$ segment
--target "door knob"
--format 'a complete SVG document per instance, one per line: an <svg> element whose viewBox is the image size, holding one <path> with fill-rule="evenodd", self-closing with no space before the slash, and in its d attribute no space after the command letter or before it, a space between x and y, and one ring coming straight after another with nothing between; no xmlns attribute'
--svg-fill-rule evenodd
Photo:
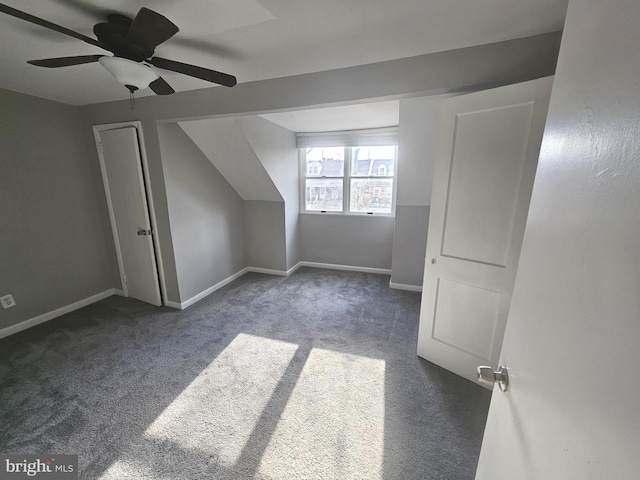
<svg viewBox="0 0 640 480"><path fill-rule="evenodd" d="M141 229L140 228L137 232L137 234L138 236L151 235L151 230Z"/></svg>
<svg viewBox="0 0 640 480"><path fill-rule="evenodd" d="M506 392L508 388L509 381L507 368L504 366L499 366L498 371L493 371L492 367L486 366L478 366L477 369L477 377L479 382L483 384L492 386L492 385L497 382L502 392Z"/></svg>

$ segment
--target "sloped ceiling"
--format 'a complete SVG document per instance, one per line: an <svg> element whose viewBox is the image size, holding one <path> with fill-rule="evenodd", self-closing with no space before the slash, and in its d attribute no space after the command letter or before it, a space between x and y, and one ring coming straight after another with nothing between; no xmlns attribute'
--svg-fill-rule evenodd
<svg viewBox="0 0 640 480"><path fill-rule="evenodd" d="M234 118L219 118L180 122L179 125L244 200L283 201L283 199L267 171L247 140L244 134Z"/></svg>
<svg viewBox="0 0 640 480"><path fill-rule="evenodd" d="M505 40L559 30L563 24L567 0L449 0L440 2L421 0L295 0L37 0L3 0L9 5L89 36L94 24L105 20L106 14L116 12L134 16L142 6L155 10L171 19L181 29L178 34L157 48L156 55L202 66L236 75L240 83L372 63ZM0 13L0 87L76 105L126 99L128 94L98 63L57 69L49 69L27 65L26 60L53 57L105 53L97 47ZM208 82L161 70L164 77L178 92L211 87ZM153 94L147 89L138 95Z"/></svg>

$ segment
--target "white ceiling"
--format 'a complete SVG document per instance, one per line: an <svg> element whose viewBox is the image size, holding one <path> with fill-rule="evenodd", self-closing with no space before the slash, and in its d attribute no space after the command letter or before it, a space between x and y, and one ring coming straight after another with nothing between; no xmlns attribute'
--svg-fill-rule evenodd
<svg viewBox="0 0 640 480"><path fill-rule="evenodd" d="M240 83L371 63L505 40L558 30L562 27L567 0L288 0L2 0L6 4L92 37L92 25L105 19L107 13L118 12L134 16L142 5L165 15L182 30L156 49L158 56L234 74ZM128 92L97 63L57 69L49 69L27 65L26 60L53 57L105 53L97 47L0 13L0 87L77 105L127 98ZM160 70L163 77L178 91L210 87L208 82Z"/></svg>
<svg viewBox="0 0 640 480"><path fill-rule="evenodd" d="M291 111L259 115L262 117L285 128L298 133L337 131L397 126L399 122L399 100L372 103Z"/></svg>

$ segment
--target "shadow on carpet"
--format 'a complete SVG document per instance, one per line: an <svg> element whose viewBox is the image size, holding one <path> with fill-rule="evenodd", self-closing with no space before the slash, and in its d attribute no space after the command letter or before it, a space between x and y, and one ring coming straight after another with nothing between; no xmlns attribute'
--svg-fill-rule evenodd
<svg viewBox="0 0 640 480"><path fill-rule="evenodd" d="M3 453L78 454L82 479L435 479L462 480L474 478L491 393L415 356L421 294L388 289L389 276L307 268L302 268L288 278L249 273L184 311L155 307L130 299L115 296L0 341L0 449Z"/></svg>

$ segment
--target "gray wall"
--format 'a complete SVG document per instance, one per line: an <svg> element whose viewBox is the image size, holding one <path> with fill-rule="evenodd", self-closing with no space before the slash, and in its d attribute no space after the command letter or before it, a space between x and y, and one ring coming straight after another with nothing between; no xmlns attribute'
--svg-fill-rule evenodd
<svg viewBox="0 0 640 480"><path fill-rule="evenodd" d="M244 210L241 198L177 124L158 125L172 239L180 302L185 301L243 269L246 265L244 243Z"/></svg>
<svg viewBox="0 0 640 480"><path fill-rule="evenodd" d="M430 210L430 206L417 206L397 205L396 210L393 236L392 265L391 283L412 286L422 286L423 281L426 244Z"/></svg>
<svg viewBox="0 0 640 480"><path fill-rule="evenodd" d="M0 295L13 293L18 306L6 310L0 309L0 328L4 328L84 299L120 285L111 232L104 228L100 198L104 196L97 160L93 166L89 160L88 149L96 149L92 144L86 144L79 110L75 107L0 89L0 232Z"/></svg>
<svg viewBox="0 0 640 480"><path fill-rule="evenodd" d="M244 116L236 119L249 143L274 182L285 203L286 270L291 268L300 261L299 199L298 159L295 133L257 116Z"/></svg>
<svg viewBox="0 0 640 480"><path fill-rule="evenodd" d="M433 162L439 124L439 110L441 102L452 95L443 95L435 97L422 97L402 99L399 106L399 147L398 186L397 205L430 205L433 175Z"/></svg>
<svg viewBox="0 0 640 480"><path fill-rule="evenodd" d="M91 125L132 120L142 120L158 222L163 255L174 259L162 169L159 162L160 152L156 121L196 119L211 116L234 116L341 102L352 102L389 97L393 98L448 93L513 83L553 74L560 37L559 32L543 35L368 65L262 81L242 83L231 89L217 87L179 93L163 97L145 97L137 99L135 110L131 110L128 100L81 107L85 123L86 134L90 135ZM316 226L303 214L300 219L300 258L306 260L391 268L393 219L377 217L377 229L370 228L374 223L367 224L365 231L376 235L355 235L360 221L350 217L319 220ZM250 218L258 219L257 210L274 213L275 207L245 201L245 220L247 244L247 262L253 266L283 270L290 266L292 259L287 259L287 229L284 218L290 218L283 205L282 229L277 222L261 233L251 231ZM353 255L330 254L320 260L316 240L326 227L336 230L346 241L369 242L376 236L371 256L379 261L371 264L368 257L362 257L361 248ZM177 275L168 273L172 266L165 264L168 288ZM270 244L282 235L283 248L278 248ZM354 246L345 244L338 247L350 251ZM337 224L346 231L334 229L333 224ZM269 243L261 246L259 239ZM260 253L267 253L270 257L262 257ZM303 246L309 241L312 248Z"/></svg>
<svg viewBox="0 0 640 480"><path fill-rule="evenodd" d="M186 133L227 179L243 199L248 201L248 214L257 217L254 212L261 211L270 216L268 221L259 218L254 222L246 222L250 241L247 246L249 266L283 271L289 269L299 261L298 194L297 153L294 133L273 123L253 115L239 117L210 118L179 123ZM280 262L279 255L273 256L274 246L268 244L283 233L278 230L284 224L285 262ZM279 210L284 218L271 218ZM274 207L271 202L282 204L284 200L284 208ZM267 243L262 246L257 239Z"/></svg>
<svg viewBox="0 0 640 480"><path fill-rule="evenodd" d="M451 95L410 98L400 100L399 123L399 135L396 214L392 255L392 269L391 282L404 285L421 286L423 281L424 265L432 186L435 149L437 142L438 115L440 103Z"/></svg>
<svg viewBox="0 0 640 480"><path fill-rule="evenodd" d="M76 108L3 90L0 101L3 113L0 126L0 178L2 209L0 294L13 292L19 305L12 309L0 311L0 327L10 325L69 304L105 290L119 286L118 272L91 126L133 120L141 120L149 165L150 185L158 223L156 227L162 251L167 289L170 298L180 298L176 265L173 243L157 122L220 115L236 115L343 102L452 92L506 84L554 74L560 33L553 33L515 40L355 67L255 82L241 83L232 89L217 87L179 93L167 97L151 96L137 99L135 110L131 110L128 99ZM314 260L314 242L325 228L341 227L335 237L344 237L346 255L337 255L333 262L389 268L393 218L328 218L310 224L302 215L300 223L300 239L310 241L310 247L299 251L299 258ZM272 261L257 265L266 268L286 269L297 258L293 249L287 250L286 245L296 245L287 226L293 216L282 204L257 206L245 201L245 233L253 233L248 225L251 218L259 219L259 211L275 213L280 207L281 226L276 223L271 234L252 237L247 244L247 262L265 252ZM377 263L361 255L360 242L369 243ZM357 232L362 222L366 222L364 232ZM273 244L281 240L281 249Z"/></svg>
<svg viewBox="0 0 640 480"><path fill-rule="evenodd" d="M281 271L287 271L286 247L285 202L258 201L244 201L246 252L248 266Z"/></svg>
<svg viewBox="0 0 640 480"><path fill-rule="evenodd" d="M313 262L387 269L391 269L391 255L393 240L394 217L385 216L355 216L324 214L300 214L301 240L301 254L303 260Z"/></svg>

